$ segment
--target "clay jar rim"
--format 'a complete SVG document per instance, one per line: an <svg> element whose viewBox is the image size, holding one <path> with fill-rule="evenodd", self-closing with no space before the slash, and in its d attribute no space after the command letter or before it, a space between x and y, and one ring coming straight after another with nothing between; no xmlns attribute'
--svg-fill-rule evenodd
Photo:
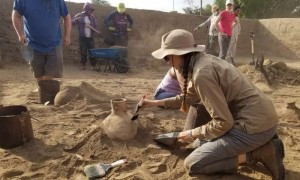
<svg viewBox="0 0 300 180"><path fill-rule="evenodd" d="M116 99L112 99L111 102L112 103L125 102L128 100L125 98L114 98Z"/></svg>

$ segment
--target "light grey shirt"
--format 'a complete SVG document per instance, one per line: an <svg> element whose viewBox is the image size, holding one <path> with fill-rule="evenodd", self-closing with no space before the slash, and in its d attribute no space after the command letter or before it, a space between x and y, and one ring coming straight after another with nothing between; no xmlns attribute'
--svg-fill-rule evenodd
<svg viewBox="0 0 300 180"><path fill-rule="evenodd" d="M215 25L216 22L218 18L218 15L211 15L208 19L197 27L198 28L206 27L209 26L209 35L212 36L218 36L218 31Z"/></svg>

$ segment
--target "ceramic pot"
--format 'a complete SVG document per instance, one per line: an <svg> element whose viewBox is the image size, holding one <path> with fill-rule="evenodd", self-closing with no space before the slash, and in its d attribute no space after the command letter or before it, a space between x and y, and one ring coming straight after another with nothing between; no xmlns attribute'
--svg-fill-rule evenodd
<svg viewBox="0 0 300 180"><path fill-rule="evenodd" d="M137 133L138 123L137 121L133 121L131 120L132 116L128 111L127 113L127 99L123 98L120 98L116 99L112 99L111 102L111 113L102 123L102 128L109 137L113 139L117 139L125 141L128 140L133 139Z"/></svg>

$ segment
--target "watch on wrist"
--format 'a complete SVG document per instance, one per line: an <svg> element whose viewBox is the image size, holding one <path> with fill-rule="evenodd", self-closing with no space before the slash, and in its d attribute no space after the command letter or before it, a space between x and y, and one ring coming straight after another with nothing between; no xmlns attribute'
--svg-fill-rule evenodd
<svg viewBox="0 0 300 180"><path fill-rule="evenodd" d="M192 130L189 130L188 135L189 137L193 137L192 134Z"/></svg>

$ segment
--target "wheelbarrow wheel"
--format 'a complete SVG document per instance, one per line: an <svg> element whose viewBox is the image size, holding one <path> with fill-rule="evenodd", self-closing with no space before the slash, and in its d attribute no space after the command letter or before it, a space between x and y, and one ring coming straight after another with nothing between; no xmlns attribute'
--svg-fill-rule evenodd
<svg viewBox="0 0 300 180"><path fill-rule="evenodd" d="M126 73L129 69L130 66L126 59L127 58L119 58L121 59L117 59L115 62L115 68L118 73Z"/></svg>

